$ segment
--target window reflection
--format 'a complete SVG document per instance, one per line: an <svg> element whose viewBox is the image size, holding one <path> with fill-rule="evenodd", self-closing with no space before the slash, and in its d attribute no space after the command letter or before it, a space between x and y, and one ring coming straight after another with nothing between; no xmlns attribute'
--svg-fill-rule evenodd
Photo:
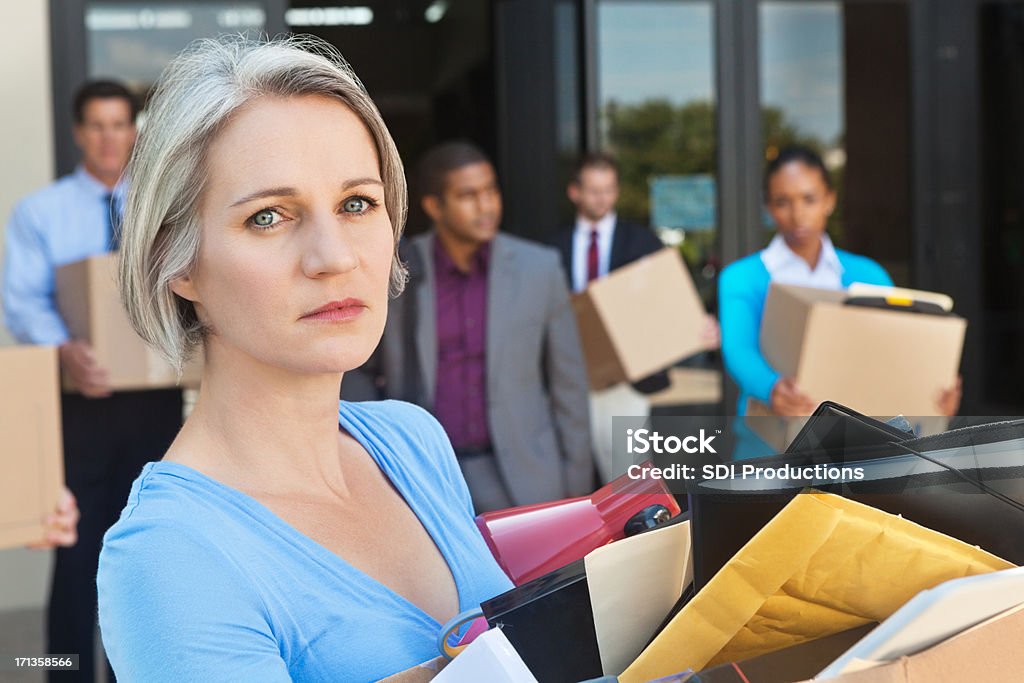
<svg viewBox="0 0 1024 683"><path fill-rule="evenodd" d="M616 155L620 163L622 192L618 210L623 217L650 225L669 243L679 244L708 302L718 263L715 254L716 210L716 143L713 44L713 8L711 2L638 2L603 0L597 6L597 97L600 147Z"/></svg>
<svg viewBox="0 0 1024 683"><path fill-rule="evenodd" d="M844 142L843 51L843 18L841 2L762 2L759 13L760 83L762 111L762 129L766 161L775 157L780 149L792 143L813 147L821 154L837 186L841 188L846 162ZM842 192L828 228L833 238L842 239ZM766 227L773 228L768 217L765 212Z"/></svg>
<svg viewBox="0 0 1024 683"><path fill-rule="evenodd" d="M140 96L145 96L169 61L194 39L232 33L261 30L265 28L266 14L260 2L146 2L132 3L96 2L88 4L85 15L88 69L89 78L115 78L124 82Z"/></svg>

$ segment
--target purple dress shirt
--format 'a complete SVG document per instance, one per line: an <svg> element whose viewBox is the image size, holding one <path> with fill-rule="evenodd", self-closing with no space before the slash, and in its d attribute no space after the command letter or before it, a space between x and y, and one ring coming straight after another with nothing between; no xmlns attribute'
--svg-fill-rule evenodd
<svg viewBox="0 0 1024 683"><path fill-rule="evenodd" d="M454 263L439 240L434 240L434 249L437 341L438 357L434 414L444 428L456 450L490 449L490 436L487 421L485 352L486 344L487 290L490 244L483 245L471 259L469 272L463 272Z"/></svg>

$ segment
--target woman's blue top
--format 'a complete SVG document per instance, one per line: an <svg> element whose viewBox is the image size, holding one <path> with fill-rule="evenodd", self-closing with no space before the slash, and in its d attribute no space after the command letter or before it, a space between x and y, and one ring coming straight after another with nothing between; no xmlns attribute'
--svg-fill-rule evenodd
<svg viewBox="0 0 1024 683"><path fill-rule="evenodd" d="M759 339L762 315L771 277L761 257L761 252L757 252L732 263L722 271L719 279L718 290L723 359L727 371L740 388L740 396L737 414L744 416L748 397L753 397L767 404L773 387L781 375L770 366L761 353ZM892 280L881 265L867 257L836 249L842 270L841 281L844 288L856 283L891 286Z"/></svg>
<svg viewBox="0 0 1024 683"><path fill-rule="evenodd" d="M441 625L415 605L301 533L250 496L223 485L189 467L171 462L148 463L135 483L119 521L106 533L98 572L99 616L104 646L120 681L373 681L437 657L436 638ZM448 439L435 419L419 407L396 401L339 404L339 424L367 450L422 523L444 557L455 579L461 612L513 587L499 568L474 523L471 499Z"/></svg>

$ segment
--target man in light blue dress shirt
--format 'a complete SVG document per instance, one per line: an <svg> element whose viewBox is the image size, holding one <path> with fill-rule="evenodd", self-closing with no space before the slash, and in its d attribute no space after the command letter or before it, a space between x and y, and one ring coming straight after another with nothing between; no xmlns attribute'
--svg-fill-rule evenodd
<svg viewBox="0 0 1024 683"><path fill-rule="evenodd" d="M57 345L62 367L70 374L81 393L61 395L66 483L78 499L81 515L76 546L57 549L47 624L47 654L80 654L79 672L51 672L50 680L92 681L95 664L93 655L96 620L96 572L103 533L117 520L134 480L146 462L159 459L181 425L181 390L111 392L106 369L97 363L87 340L72 339L56 305L55 272L60 266L117 249L117 229L125 185L121 177L135 140L136 100L123 85L109 81L94 81L81 87L74 101L74 138L83 158L75 171L21 200L14 208L6 228L3 273L4 323L19 343Z"/></svg>

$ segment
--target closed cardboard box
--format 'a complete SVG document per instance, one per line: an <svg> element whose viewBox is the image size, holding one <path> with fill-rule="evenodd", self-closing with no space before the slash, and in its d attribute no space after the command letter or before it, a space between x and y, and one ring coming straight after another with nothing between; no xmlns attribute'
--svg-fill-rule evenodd
<svg viewBox="0 0 1024 683"><path fill-rule="evenodd" d="M110 388L114 390L134 390L173 387L178 385L177 373L162 357L159 353L147 345L135 332L122 305L116 283L117 258L115 254L103 254L65 265L56 271L56 284L58 308L73 339L87 340L91 344L98 363L108 370ZM201 371L201 363L188 363L181 381L181 386L197 386ZM68 390L75 390L73 383L65 372L62 385Z"/></svg>
<svg viewBox="0 0 1024 683"><path fill-rule="evenodd" d="M0 471L4 472L0 480L0 548L16 547L42 540L45 532L42 519L53 511L59 498L64 478L57 350L53 346L14 346L0 348Z"/></svg>
<svg viewBox="0 0 1024 683"><path fill-rule="evenodd" d="M770 289L763 314L760 337L761 351L770 365L784 376L795 378L798 386L815 401L832 400L868 416L935 416L938 394L956 383L967 322L963 318L844 305L846 293L838 291L773 284Z"/></svg>
<svg viewBox="0 0 1024 683"><path fill-rule="evenodd" d="M591 389L600 390L621 382L640 380L698 352L712 348L713 344L702 338L706 313L689 273L676 248L667 248L627 265L592 283L584 291L574 295L573 302L587 366Z"/></svg>

